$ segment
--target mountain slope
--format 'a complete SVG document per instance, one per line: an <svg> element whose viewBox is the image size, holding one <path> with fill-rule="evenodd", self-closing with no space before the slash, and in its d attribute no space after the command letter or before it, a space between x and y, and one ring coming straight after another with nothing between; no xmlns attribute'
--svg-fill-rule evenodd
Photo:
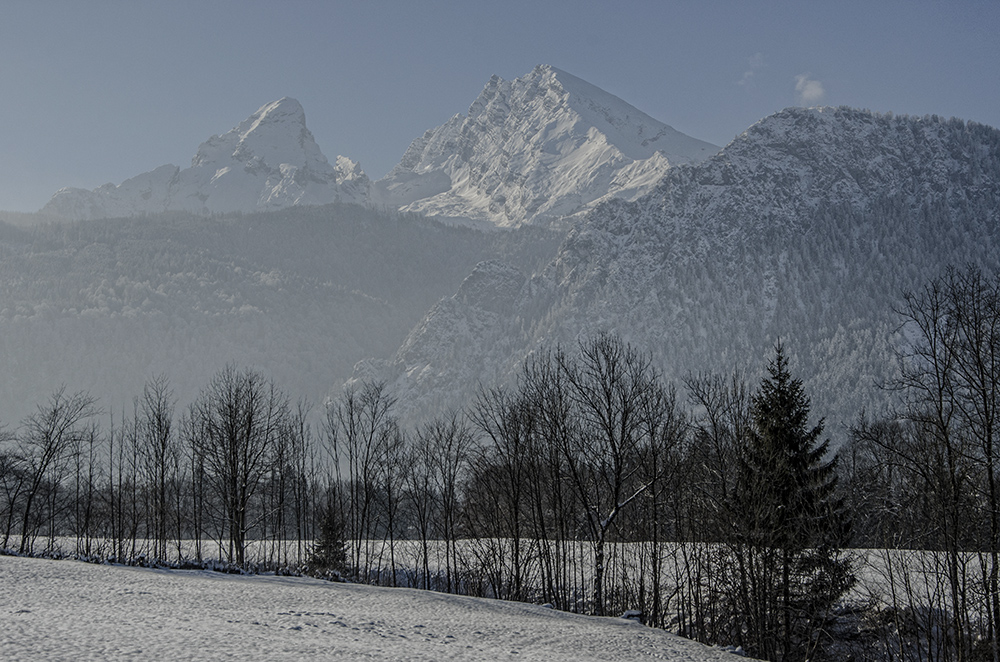
<svg viewBox="0 0 1000 662"><path fill-rule="evenodd" d="M525 223L548 224L589 209L596 201L609 197L632 199L650 190L670 166L702 160L717 152L719 148L685 135L639 111L622 100L552 66L540 65L526 76L507 82L494 75L464 117L459 115L412 142L399 164L373 187L375 199L382 203L427 215L471 220L507 227Z"/></svg>
<svg viewBox="0 0 1000 662"><path fill-rule="evenodd" d="M92 191L70 188L59 190L41 211L45 214L73 220L130 216L176 211L206 215L216 213L247 212L279 209L295 205L320 205L335 202L368 202L370 181L357 164L344 157L337 157L335 164L330 164L320 150L306 126L303 108L295 99L284 98L267 104L227 133L210 138L200 146L189 168L165 165L127 180L119 185L107 184Z"/></svg>
<svg viewBox="0 0 1000 662"><path fill-rule="evenodd" d="M167 376L183 408L227 361L263 369L291 394L319 404L331 388L348 379L356 362L368 356L389 356L432 304L457 287L478 261L503 258L531 271L548 261L558 245L558 236L533 227L506 233L485 233L400 214L385 214L355 205L332 205L208 218L185 213L162 214L136 219L108 219L18 228L0 223L0 425L13 425L63 384L71 391L87 389L110 411L129 405L146 380L159 372Z"/></svg>
<svg viewBox="0 0 1000 662"><path fill-rule="evenodd" d="M847 422L861 406L874 406L883 398L873 384L891 374L895 321L892 311L904 290L915 289L949 265L975 262L994 270L1000 266L1000 130L956 120L883 116L841 107L837 109L790 109L762 120L703 164L671 169L653 192L631 203L613 200L599 206L569 233L552 262L524 282L508 314L490 324L471 325L466 320L487 315L480 303L450 298L417 325L382 374L401 392L413 395L413 412L426 405L457 404L482 376L509 377L527 352L545 343L566 342L604 330L615 330L654 355L669 377L679 380L691 372L759 366L780 336L814 397L816 412Z"/></svg>

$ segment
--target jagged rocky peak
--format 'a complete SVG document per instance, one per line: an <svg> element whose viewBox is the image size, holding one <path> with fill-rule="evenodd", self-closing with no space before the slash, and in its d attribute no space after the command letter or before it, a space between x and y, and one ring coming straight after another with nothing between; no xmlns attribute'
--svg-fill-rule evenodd
<svg viewBox="0 0 1000 662"><path fill-rule="evenodd" d="M127 180L120 185L108 184L91 191L69 188L58 191L42 212L73 219L137 215L170 211L184 211L201 214L271 210L296 205L324 204L337 201L369 203L371 182L356 163L340 156L332 166L323 154L306 125L305 112L297 100L286 97L264 105L230 131L210 138L199 146L189 168L167 165Z"/></svg>
<svg viewBox="0 0 1000 662"><path fill-rule="evenodd" d="M569 73L548 65L540 65L526 78L529 84L525 96L543 95L546 103L553 101L576 113L582 122L577 128L587 130L591 127L597 128L613 144L629 158L640 159L649 158L659 151L674 164L700 161L718 152L718 147L690 137L653 118L617 97Z"/></svg>
<svg viewBox="0 0 1000 662"><path fill-rule="evenodd" d="M614 197L631 200L649 191L672 165L701 161L717 152L718 147L682 134L609 93L554 67L542 64L525 76L508 82L494 75L464 116L458 115L414 141L397 166L375 186L379 200L407 211L512 227L524 223L551 224L586 211L603 199Z"/></svg>
<svg viewBox="0 0 1000 662"><path fill-rule="evenodd" d="M304 109L297 100L287 97L265 105L230 131L220 136L214 136L202 144L192 161L192 167L213 166L228 160L248 164L259 162L274 166L285 164L322 170L328 163L306 126Z"/></svg>

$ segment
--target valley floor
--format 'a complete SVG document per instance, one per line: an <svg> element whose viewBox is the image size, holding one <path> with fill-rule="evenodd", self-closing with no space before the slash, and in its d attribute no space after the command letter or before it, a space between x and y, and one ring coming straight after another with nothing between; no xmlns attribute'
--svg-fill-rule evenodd
<svg viewBox="0 0 1000 662"><path fill-rule="evenodd" d="M269 576L237 576L205 571L161 570L0 556L0 660L166 660L234 658L248 660L459 660L632 661L649 659L696 662L739 659L729 653L622 619L579 616L532 605L440 594L426 591L330 583L312 579Z"/></svg>

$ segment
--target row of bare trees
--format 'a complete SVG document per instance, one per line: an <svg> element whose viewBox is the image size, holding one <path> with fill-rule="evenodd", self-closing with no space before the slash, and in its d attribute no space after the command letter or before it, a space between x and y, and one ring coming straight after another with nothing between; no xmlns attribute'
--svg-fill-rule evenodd
<svg viewBox="0 0 1000 662"><path fill-rule="evenodd" d="M900 377L890 386L899 393L899 407L881 416L860 415L842 452L858 543L879 551L881 576L872 598L887 606L881 617L892 625L880 642L885 659L916 660L1000 660L1000 467L998 461L1000 427L1000 279L972 266L962 270L952 269L917 292L906 295L899 313L907 348L900 354Z"/></svg>
<svg viewBox="0 0 1000 662"><path fill-rule="evenodd" d="M481 390L468 411L436 418L414 429L404 429L393 415L394 401L382 383L356 383L325 405L314 425L306 405L294 405L280 388L255 370L226 365L187 408L179 412L165 377L151 379L128 413L106 414L111 425L102 431L93 398L59 392L6 440L1 457L3 547L26 553L52 548L60 537L72 536L78 554L126 559L197 561L214 558L245 568L255 564L308 566L362 581L549 603L560 609L599 614L639 611L645 621L711 643L728 643L774 659L794 659L796 650L812 651L820 645L823 613L849 584L849 570L835 556L847 533L826 444L820 441L821 426L807 428L808 402L779 345L769 378L756 390L739 378L691 377L686 400L664 382L648 356L614 335L600 335L569 351L559 347L530 356L514 383Z"/></svg>
<svg viewBox="0 0 1000 662"><path fill-rule="evenodd" d="M599 614L640 612L645 622L708 642L742 646L747 652L771 659L814 659L831 641L832 606L854 582L850 565L840 552L850 535L849 519L837 489L836 467L820 425L808 426L809 403L779 344L767 378L755 389L738 377L698 376L688 380L688 402L663 382L648 356L615 336L603 335L580 344L574 353L558 348L531 355L513 384L481 390L465 417L449 416L406 434L391 417L392 404L381 385L365 384L349 390L327 411L326 434L342 474L338 476L347 572L364 581L396 582L510 599L552 604L556 608ZM401 562L399 552L412 547L404 539L418 541L415 557ZM407 566L417 571L400 579Z"/></svg>
<svg viewBox="0 0 1000 662"><path fill-rule="evenodd" d="M287 396L257 371L230 366L223 369L180 417L166 378L151 378L129 412L107 414L111 424L105 432L100 429L95 399L84 393L69 395L61 389L24 421L16 433L7 435L0 459L0 512L5 522L0 546L24 553L36 552L40 536L47 541L41 550L57 549L57 538L74 537L76 554L124 559L197 560L213 556L246 567L248 542L255 540L257 559L284 564L305 554L302 542L313 533L313 515L318 469L305 407L292 407ZM216 541L218 554L203 548L205 539Z"/></svg>
<svg viewBox="0 0 1000 662"><path fill-rule="evenodd" d="M533 353L510 384L481 389L468 411L445 415L408 430L394 417L394 400L383 383L354 383L314 415L256 370L225 366L186 409L178 409L165 377L152 378L129 411L100 413L89 394L59 391L0 441L0 547L23 553L44 551L71 536L78 554L126 559L223 560L244 568L254 564L305 565L362 581L548 603L560 609L600 614L640 611L645 622L709 643L740 646L751 655L776 660L833 658L849 649L857 659L944 660L1000 659L1000 488L997 484L997 425L1000 418L1000 280L972 268L952 271L904 300L899 380L890 385L899 395L899 407L881 416L859 415L846 445L834 455L779 342L765 377L756 386L741 376L692 375L681 395L664 381L647 355L612 334ZM872 601L852 644L844 644L835 606L858 579L854 594ZM866 571L857 578L844 550L852 538Z"/></svg>

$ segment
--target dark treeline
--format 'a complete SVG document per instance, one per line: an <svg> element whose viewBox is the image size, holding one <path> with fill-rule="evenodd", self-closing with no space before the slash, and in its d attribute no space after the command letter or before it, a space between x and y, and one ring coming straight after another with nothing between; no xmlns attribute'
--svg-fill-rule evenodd
<svg viewBox="0 0 1000 662"><path fill-rule="evenodd" d="M754 384L739 375L691 375L680 390L664 381L648 355L611 334L531 355L512 384L480 389L469 408L405 429L394 415L395 402L384 383L357 382L318 409L296 401L259 371L228 364L185 409L178 406L166 377L153 377L126 411L102 412L90 394L59 391L3 438L0 455L0 546L18 554L68 553L96 559L186 565L220 561L235 569L284 569L369 582L549 604L558 609L603 615L635 612L645 623L708 643L742 647L751 656L774 660L819 659L996 660L1000 609L1000 511L994 445L1000 399L1000 281L969 269L952 272L905 299L900 313L909 343L900 357L899 410L876 418L860 412L847 442L834 454L780 343L762 380Z"/></svg>
<svg viewBox="0 0 1000 662"><path fill-rule="evenodd" d="M900 373L889 387L899 393L898 409L878 418L860 413L845 447L840 452L847 497L854 516L854 545L880 550L880 583L891 593L891 607L881 614L896 634L883 642L885 656L894 659L949 660L1000 660L1000 500L997 459L1000 425L1000 278L971 267L963 270L951 269L916 292L908 293L898 311L908 343L900 355Z"/></svg>

